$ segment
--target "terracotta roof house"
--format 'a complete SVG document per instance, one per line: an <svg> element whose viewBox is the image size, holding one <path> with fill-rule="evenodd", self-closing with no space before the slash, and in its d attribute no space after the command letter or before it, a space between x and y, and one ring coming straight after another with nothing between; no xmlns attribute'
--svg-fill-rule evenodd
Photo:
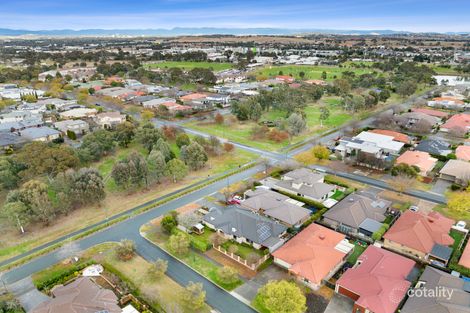
<svg viewBox="0 0 470 313"><path fill-rule="evenodd" d="M470 313L470 300L469 283L462 279L429 266L427 266L415 287L411 292L416 295L408 298L400 312L403 313ZM439 290L446 292L435 293L434 296L418 296L418 290L436 291Z"/></svg>
<svg viewBox="0 0 470 313"><path fill-rule="evenodd" d="M294 82L294 78L290 76L286 75L279 75L275 77L275 80L280 81L287 83L292 83Z"/></svg>
<svg viewBox="0 0 470 313"><path fill-rule="evenodd" d="M289 241L282 247L273 253L275 264L286 269L298 279L302 283L313 289L319 288L322 284L322 280L328 280L342 265L354 246L346 240L344 235L317 224L311 224Z"/></svg>
<svg viewBox="0 0 470 313"><path fill-rule="evenodd" d="M417 166L420 170L420 175L427 176L432 170L436 166L438 159L431 157L429 153L420 151L415 151L407 150L400 156L396 160L396 164L406 164L410 166Z"/></svg>
<svg viewBox="0 0 470 313"><path fill-rule="evenodd" d="M237 241L239 243L246 243L252 245L255 249L260 249L264 247L268 248L272 252L281 246L285 241L281 238L285 233L288 228L266 217L254 213L245 209L242 209L237 206L230 206L226 208L212 208L209 213L203 217L203 223L210 228L215 230L226 238Z"/></svg>
<svg viewBox="0 0 470 313"><path fill-rule="evenodd" d="M454 221L443 216L439 213L435 212L431 212L427 214L422 212L414 212L409 210L404 212L391 228L384 234L384 247L402 253L415 256L430 262L437 262L447 264L452 252L450 246L454 243L454 239L449 235L449 233Z"/></svg>
<svg viewBox="0 0 470 313"><path fill-rule="evenodd" d="M459 184L466 186L470 180L470 163L465 161L459 160L454 160L450 159L444 166L440 171L440 178Z"/></svg>
<svg viewBox="0 0 470 313"><path fill-rule="evenodd" d="M440 128L441 131L446 132L457 129L461 129L466 133L470 132L470 114L460 113L462 114L458 114L454 115L445 122Z"/></svg>
<svg viewBox="0 0 470 313"><path fill-rule="evenodd" d="M407 144L411 142L410 138L405 134L398 132L390 130L378 129L373 129L375 130L370 130L370 132L383 135L394 137L394 140L397 141Z"/></svg>
<svg viewBox="0 0 470 313"><path fill-rule="evenodd" d="M427 105L431 107L440 107L452 109L464 107L465 102L455 97L449 97L451 96L448 97L441 97L433 98L432 101L427 101Z"/></svg>
<svg viewBox="0 0 470 313"><path fill-rule="evenodd" d="M287 173L282 176L280 181L276 183L273 189L300 196L313 201L322 202L333 195L336 189L336 186L324 183L324 174L315 173L311 170L306 168L300 168Z"/></svg>
<svg viewBox="0 0 470 313"><path fill-rule="evenodd" d="M449 115L449 113L437 110L422 108L412 108L411 111L414 112L418 112L426 114L430 116L432 116L440 118L447 118Z"/></svg>
<svg viewBox="0 0 470 313"><path fill-rule="evenodd" d="M289 227L302 225L309 217L312 211L302 207L303 203L290 198L282 194L266 189L259 188L253 191L249 189L245 194L248 198L241 203L241 208L246 208L261 215L263 215L274 219Z"/></svg>
<svg viewBox="0 0 470 313"><path fill-rule="evenodd" d="M467 268L470 269L470 241L469 241L466 246L461 256L458 264Z"/></svg>
<svg viewBox="0 0 470 313"><path fill-rule="evenodd" d="M187 102L195 100L202 99L207 97L207 94L203 93L192 93L180 97L180 100L184 102Z"/></svg>
<svg viewBox="0 0 470 313"><path fill-rule="evenodd" d="M470 161L470 146L462 145L463 146L458 146L456 149L456 155L457 159L465 161Z"/></svg>
<svg viewBox="0 0 470 313"><path fill-rule="evenodd" d="M308 84L313 85L326 86L327 84L327 82L323 80L306 80L305 83Z"/></svg>
<svg viewBox="0 0 470 313"><path fill-rule="evenodd" d="M360 233L369 236L380 228L386 217L385 215L391 205L390 201L378 199L372 199L359 193L355 193L348 196L336 204L323 215L323 221L338 231L345 233Z"/></svg>
<svg viewBox="0 0 470 313"><path fill-rule="evenodd" d="M350 298L355 301L354 307L352 312L394 313L398 308L405 297L407 291L411 284L410 280L416 263L409 259L389 251L373 246L369 246L359 257L354 267L348 269L336 283L335 290L338 293Z"/></svg>
<svg viewBox="0 0 470 313"><path fill-rule="evenodd" d="M122 312L121 308L117 305L118 299L116 296L111 290L103 289L86 277L82 277L69 284L64 286L60 285L52 290L53 298L42 303L32 310L32 313L95 313L99 312L116 313L120 313Z"/></svg>

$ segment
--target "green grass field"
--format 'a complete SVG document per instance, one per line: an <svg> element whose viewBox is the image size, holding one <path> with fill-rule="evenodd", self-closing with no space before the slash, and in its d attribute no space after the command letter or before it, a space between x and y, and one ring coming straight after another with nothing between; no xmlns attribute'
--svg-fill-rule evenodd
<svg viewBox="0 0 470 313"><path fill-rule="evenodd" d="M300 72L305 72L305 79L322 79L322 74L324 70L327 74L326 81L332 81L337 78L341 78L343 72L347 71L351 71L358 75L374 72L370 69L358 69L353 67L347 66L340 67L338 66L319 66L297 65L287 65L285 66L271 66L262 68L254 72L255 75L260 76L264 76L273 77L279 75L280 71L284 75L291 75L297 79L300 79Z"/></svg>
<svg viewBox="0 0 470 313"><path fill-rule="evenodd" d="M432 65L431 67L437 74L442 75L460 75L460 73L454 68L456 67L451 67L449 68L437 65Z"/></svg>
<svg viewBox="0 0 470 313"><path fill-rule="evenodd" d="M211 69L214 71L220 71L232 68L233 64L229 63L211 62L200 62L178 61L164 61L166 62L150 63L145 65L146 68L163 68L161 69L168 68L180 68L186 70L190 70L194 68L204 68Z"/></svg>

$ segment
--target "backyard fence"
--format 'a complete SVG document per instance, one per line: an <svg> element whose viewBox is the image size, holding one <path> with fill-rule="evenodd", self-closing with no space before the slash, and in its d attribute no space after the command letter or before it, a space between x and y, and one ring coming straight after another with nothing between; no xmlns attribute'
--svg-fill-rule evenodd
<svg viewBox="0 0 470 313"><path fill-rule="evenodd" d="M250 269L251 270L256 271L260 265L270 258L270 254L267 254L262 257L255 263L250 264L248 261L237 255L233 253L227 251L220 246L214 246L215 249L221 253L235 261L240 264Z"/></svg>

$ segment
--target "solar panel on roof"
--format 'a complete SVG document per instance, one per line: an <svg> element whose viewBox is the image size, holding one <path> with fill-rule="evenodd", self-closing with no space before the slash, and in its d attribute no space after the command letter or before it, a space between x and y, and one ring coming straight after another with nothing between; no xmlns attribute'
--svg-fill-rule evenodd
<svg viewBox="0 0 470 313"><path fill-rule="evenodd" d="M257 232L261 241L262 242L271 237L271 232L269 226L265 224L261 224L261 225L262 226L258 227Z"/></svg>

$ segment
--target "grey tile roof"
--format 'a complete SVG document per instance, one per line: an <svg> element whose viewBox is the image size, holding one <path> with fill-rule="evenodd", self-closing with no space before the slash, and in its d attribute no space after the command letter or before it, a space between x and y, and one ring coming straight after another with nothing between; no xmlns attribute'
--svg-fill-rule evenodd
<svg viewBox="0 0 470 313"><path fill-rule="evenodd" d="M241 206L257 212L262 211L263 214L290 225L296 225L309 216L311 211L303 207L287 202L291 198L276 192L264 189L258 189L253 192L251 192L245 194L251 197L242 202Z"/></svg>
<svg viewBox="0 0 470 313"><path fill-rule="evenodd" d="M299 193L303 195L311 197L315 199L320 199L324 196L328 194L329 192L333 191L335 187L331 185L323 183L314 183L310 186L304 184L299 187L301 188L296 188L292 185L294 181L285 180L281 180L275 185L278 187L284 188L290 191L295 194Z"/></svg>
<svg viewBox="0 0 470 313"><path fill-rule="evenodd" d="M359 226L359 228L367 231L371 233L373 233L377 231L381 228L383 224L375 220L368 218L366 218Z"/></svg>
<svg viewBox="0 0 470 313"><path fill-rule="evenodd" d="M464 280L429 266L428 265L419 280L421 282L425 282L424 288L428 290L432 290L436 288L452 292L450 296L447 294L437 294L433 297L409 297L402 309L400 313L470 313L470 293L464 290L465 282Z"/></svg>
<svg viewBox="0 0 470 313"><path fill-rule="evenodd" d="M428 139L429 140L424 140L419 143L416 147L416 150L421 151L427 152L431 154L438 155L446 155L452 152L452 151L448 142L442 140Z"/></svg>
<svg viewBox="0 0 470 313"><path fill-rule="evenodd" d="M390 201L377 199L371 199L356 193L349 195L326 212L322 217L347 225L356 229L368 218L382 223L385 218L385 214L391 203Z"/></svg>
<svg viewBox="0 0 470 313"><path fill-rule="evenodd" d="M215 208L205 215L203 219L206 222L212 225L226 234L239 237L243 237L263 246L270 248L272 247L280 241L279 236L285 232L287 228L279 223L246 210L238 208L237 206L230 206L226 208Z"/></svg>
<svg viewBox="0 0 470 313"><path fill-rule="evenodd" d="M453 249L449 247L437 244L435 244L432 249L430 253L432 255L441 259L442 260L449 260L452 254Z"/></svg>
<svg viewBox="0 0 470 313"><path fill-rule="evenodd" d="M38 128L28 128L21 131L21 136L32 140L49 136L58 135L60 135L60 132L54 129L47 127L40 127Z"/></svg>

